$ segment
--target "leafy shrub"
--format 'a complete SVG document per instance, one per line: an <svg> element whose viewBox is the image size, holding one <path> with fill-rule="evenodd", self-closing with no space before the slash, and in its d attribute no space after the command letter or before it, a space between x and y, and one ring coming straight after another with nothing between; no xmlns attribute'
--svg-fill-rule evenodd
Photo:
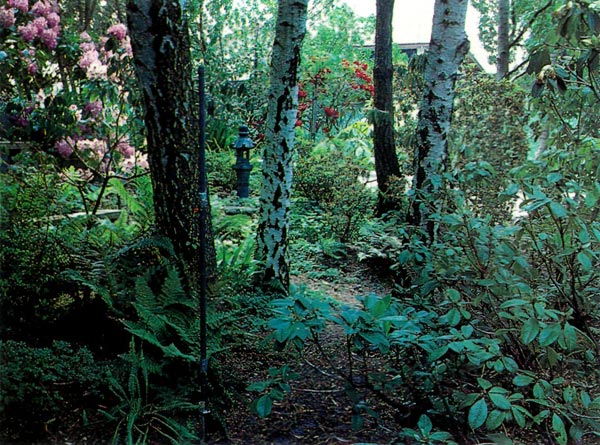
<svg viewBox="0 0 600 445"><path fill-rule="evenodd" d="M8 340L1 343L2 361L0 380L2 389L0 403L0 418L4 420L6 430L21 431L19 435L22 439L28 435L42 434L43 424L60 412L65 412L67 406L81 407L87 404L101 393L105 383L107 367L97 362L91 352L85 347L76 347L64 341L54 341L50 347L34 347L22 342Z"/></svg>
<svg viewBox="0 0 600 445"><path fill-rule="evenodd" d="M295 169L294 187L296 192L321 208L325 213L325 218L330 229L340 241L347 242L356 239L360 226L371 213L374 201L374 193L365 185L371 165L369 152L361 142L363 135L354 127L349 127L340 137L319 143L308 153L299 156Z"/></svg>
<svg viewBox="0 0 600 445"><path fill-rule="evenodd" d="M318 342L326 321L340 325L345 333L346 356L342 374L354 392L355 412L366 414L370 396L393 406L408 425L415 425L420 415L427 415L437 426L461 435L457 420L464 419L464 427L492 435L499 441L518 436L528 428L562 445L599 432L600 396L588 380L598 381L598 349L600 228L597 218L600 189L595 175L600 157L598 140L590 138L581 141L577 151L553 149L545 151L544 157L513 170L513 181L499 199L509 200L521 194L523 216L512 224L496 225L490 217L475 217L459 184L447 190L448 210L431 216L439 230L437 238L430 243L418 230L391 216L371 227L364 255L388 258L399 282L397 298L370 296L359 298L360 307L335 307L297 293L276 302L276 316L270 323L275 340L302 348L306 342ZM414 428L405 434L421 434Z"/></svg>

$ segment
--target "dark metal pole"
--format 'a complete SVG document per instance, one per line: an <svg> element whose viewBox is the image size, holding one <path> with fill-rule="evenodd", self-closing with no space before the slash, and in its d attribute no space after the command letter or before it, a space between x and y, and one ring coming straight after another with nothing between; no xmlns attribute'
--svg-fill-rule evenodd
<svg viewBox="0 0 600 445"><path fill-rule="evenodd" d="M206 437L206 415L208 412L206 405L207 401L207 371L208 373L206 318L207 312L207 277L206 262L207 247L206 236L208 212L208 197L206 173L205 150L205 128L206 124L205 101L205 79L204 66L200 66L198 70L199 84L199 144L200 184L201 188L200 193L201 200L200 219L200 300L200 358L201 362L200 387L201 441L204 445Z"/></svg>

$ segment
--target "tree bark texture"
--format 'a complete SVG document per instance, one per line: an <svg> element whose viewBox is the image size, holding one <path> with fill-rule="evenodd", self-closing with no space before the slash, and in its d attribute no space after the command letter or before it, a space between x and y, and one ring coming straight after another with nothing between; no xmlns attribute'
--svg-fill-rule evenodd
<svg viewBox="0 0 600 445"><path fill-rule="evenodd" d="M392 53L392 24L394 4L394 0L377 0L376 5L375 63L374 68L374 104L373 135L375 166L379 192L377 208L377 214L380 215L397 207L395 201L388 196L389 181L393 177L400 177L399 162L395 151L394 134L393 101L393 76Z"/></svg>
<svg viewBox="0 0 600 445"><path fill-rule="evenodd" d="M148 155L153 187L157 229L160 234L170 239L183 265L187 281L192 291L196 289L202 272L200 265L200 240L201 214L206 213L207 247L207 275L213 278L216 267L214 244L210 219L210 211L202 212L203 199L200 193L202 189L199 150L199 116L194 90L188 28L179 1L165 0L130 0L127 9L128 21L136 71L142 93L144 105Z"/></svg>
<svg viewBox="0 0 600 445"><path fill-rule="evenodd" d="M510 47L509 36L510 0L498 0L498 24L497 29L498 33L497 38L497 61L496 66L497 70L496 77L499 81L508 75L509 69L509 51Z"/></svg>
<svg viewBox="0 0 600 445"><path fill-rule="evenodd" d="M289 288L289 267L288 252L289 212L293 173L292 160L295 128L298 104L298 73L302 43L306 30L308 0L279 0L278 5L278 12L272 53L266 136L263 154L263 171L260 201L260 211L257 238L257 259L263 263L264 269L260 284L287 292Z"/></svg>
<svg viewBox="0 0 600 445"><path fill-rule="evenodd" d="M415 156L415 172L411 210L408 221L427 231L431 240L434 234L434 225L429 219L431 212L441 207L436 196L443 183L443 175L447 158L448 138L451 122L455 92L454 88L460 66L469 49L469 43L465 30L465 23L468 0L435 0L432 33L424 75L425 85L421 102L417 127L417 144Z"/></svg>

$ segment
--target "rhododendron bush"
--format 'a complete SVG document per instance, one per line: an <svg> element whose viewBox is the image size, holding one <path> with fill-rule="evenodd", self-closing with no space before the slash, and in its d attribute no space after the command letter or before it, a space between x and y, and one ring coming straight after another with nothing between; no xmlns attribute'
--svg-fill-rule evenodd
<svg viewBox="0 0 600 445"><path fill-rule="evenodd" d="M374 91L373 80L368 73L372 70L367 63L356 61L351 62L343 59L339 66L333 66L330 59L313 58L307 62L308 66L302 82L300 82L298 115L296 126L308 129L313 137L320 133L328 135L333 131L341 131L353 122L362 119L365 115L365 109L369 106Z"/></svg>
<svg viewBox="0 0 600 445"><path fill-rule="evenodd" d="M142 131L134 104L135 92L133 81L132 53L126 26L118 22L105 29L104 36L79 31L57 1L41 0L34 3L27 0L0 1L0 39L3 43L0 53L0 115L1 119L0 138L27 142L27 146L55 155L62 165L72 167L66 177L78 187L107 182L112 177L127 178L148 167L145 155L135 148L143 147Z"/></svg>

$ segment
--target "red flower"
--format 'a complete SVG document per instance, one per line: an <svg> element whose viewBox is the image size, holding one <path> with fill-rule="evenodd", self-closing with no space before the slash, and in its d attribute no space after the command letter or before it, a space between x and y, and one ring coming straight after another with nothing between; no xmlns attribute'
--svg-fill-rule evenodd
<svg viewBox="0 0 600 445"><path fill-rule="evenodd" d="M336 110L330 107L324 107L324 111L327 117L335 119L339 117L339 112Z"/></svg>
<svg viewBox="0 0 600 445"><path fill-rule="evenodd" d="M299 90L298 95L299 98L303 98L307 97L307 92L303 90Z"/></svg>
<svg viewBox="0 0 600 445"><path fill-rule="evenodd" d="M297 127L301 127L302 125L302 120L298 119L297 118L295 125Z"/></svg>

